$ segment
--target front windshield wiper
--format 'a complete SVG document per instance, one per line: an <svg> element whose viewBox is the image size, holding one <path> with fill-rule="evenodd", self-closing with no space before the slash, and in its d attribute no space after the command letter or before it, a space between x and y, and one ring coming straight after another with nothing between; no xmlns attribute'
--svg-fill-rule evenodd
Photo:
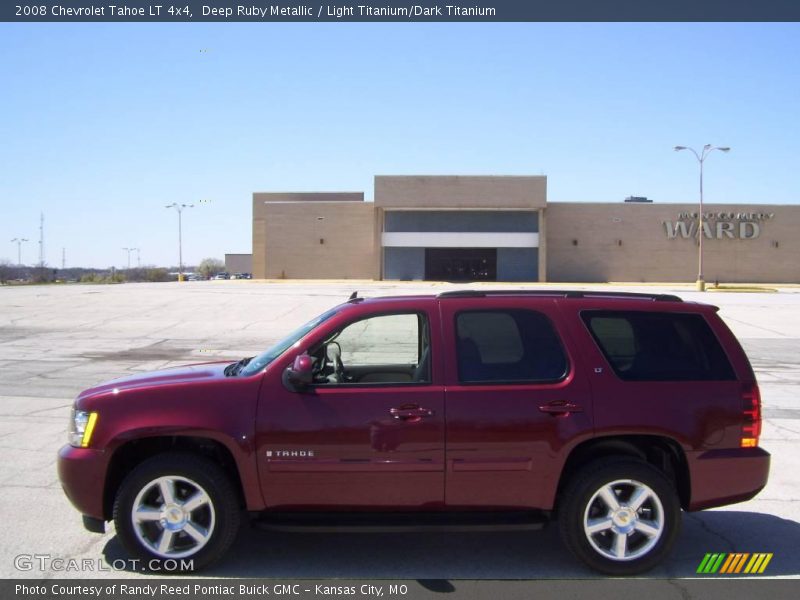
<svg viewBox="0 0 800 600"><path fill-rule="evenodd" d="M253 357L247 357L229 365L225 368L224 373L227 376L233 376L238 375L242 368L243 368L251 361Z"/></svg>

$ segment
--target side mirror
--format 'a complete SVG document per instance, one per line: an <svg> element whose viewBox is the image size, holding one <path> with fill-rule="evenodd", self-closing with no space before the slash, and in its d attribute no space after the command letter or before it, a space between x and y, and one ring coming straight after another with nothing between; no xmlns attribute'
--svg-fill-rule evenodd
<svg viewBox="0 0 800 600"><path fill-rule="evenodd" d="M296 357L292 366L286 368L283 375L283 381L285 386L291 391L299 392L303 390L312 383L313 369L313 359L307 354L301 354Z"/></svg>

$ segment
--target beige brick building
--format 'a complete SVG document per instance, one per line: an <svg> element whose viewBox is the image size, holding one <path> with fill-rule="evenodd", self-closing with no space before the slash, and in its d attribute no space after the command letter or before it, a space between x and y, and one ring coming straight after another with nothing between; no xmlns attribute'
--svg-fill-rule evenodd
<svg viewBox="0 0 800 600"><path fill-rule="evenodd" d="M470 280L591 282L694 281L697 274L698 204L547 202L545 176L376 176L373 202L365 202L362 192L322 193L253 193L253 273L255 278L337 278L465 281ZM735 205L706 203L704 210L704 274L707 281L736 282L800 282L800 205Z"/></svg>

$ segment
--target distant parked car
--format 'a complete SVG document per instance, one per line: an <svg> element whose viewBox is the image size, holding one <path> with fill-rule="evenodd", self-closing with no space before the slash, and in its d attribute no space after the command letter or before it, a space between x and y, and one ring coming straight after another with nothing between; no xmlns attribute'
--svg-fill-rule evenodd
<svg viewBox="0 0 800 600"><path fill-rule="evenodd" d="M230 274L226 272L222 272L215 275L213 279L218 280L226 280L230 279Z"/></svg>

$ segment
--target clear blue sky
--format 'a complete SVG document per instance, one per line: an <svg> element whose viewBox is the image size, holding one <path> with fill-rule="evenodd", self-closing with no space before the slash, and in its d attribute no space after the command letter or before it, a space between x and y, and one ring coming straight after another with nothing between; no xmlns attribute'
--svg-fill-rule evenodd
<svg viewBox="0 0 800 600"><path fill-rule="evenodd" d="M212 200L184 214L184 258L189 265L205 257L251 251L251 194L255 191L364 191L371 200L375 174L546 174L549 201L620 201L628 195L645 195L659 202L695 202L698 168L690 154L672 152L673 145L731 145L731 154L715 153L706 164L707 201L743 203L800 203L800 24L773 24L1 24L0 41L0 257L16 261L15 236L32 239L23 248L23 263L36 262L39 211L46 216L46 260L59 267L65 246L68 266L124 266L124 246L140 246L143 264L177 264L177 216L164 204Z"/></svg>

